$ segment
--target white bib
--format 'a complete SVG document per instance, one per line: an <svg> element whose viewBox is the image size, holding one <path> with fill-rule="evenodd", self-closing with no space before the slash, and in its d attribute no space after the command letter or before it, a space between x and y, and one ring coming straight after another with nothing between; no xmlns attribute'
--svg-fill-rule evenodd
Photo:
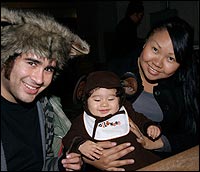
<svg viewBox="0 0 200 172"><path fill-rule="evenodd" d="M108 140L116 138L121 137L128 134L130 130L129 124L129 120L127 112L123 106L120 110L120 111L124 111L126 113L121 113L117 114L106 120L98 123L95 135L94 134L94 139L99 140ZM85 112L84 111L83 117L86 130L88 134L92 137L93 132L96 119L94 117L90 116Z"/></svg>

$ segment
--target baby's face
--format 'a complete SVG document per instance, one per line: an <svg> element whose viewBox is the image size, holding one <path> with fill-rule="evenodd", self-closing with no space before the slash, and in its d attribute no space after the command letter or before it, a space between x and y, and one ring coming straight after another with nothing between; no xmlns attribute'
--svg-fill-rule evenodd
<svg viewBox="0 0 200 172"><path fill-rule="evenodd" d="M119 97L116 97L116 89L112 89L101 88L94 90L94 91L88 99L88 107L89 111L95 116L102 117L108 116L107 115L116 113L119 109Z"/></svg>

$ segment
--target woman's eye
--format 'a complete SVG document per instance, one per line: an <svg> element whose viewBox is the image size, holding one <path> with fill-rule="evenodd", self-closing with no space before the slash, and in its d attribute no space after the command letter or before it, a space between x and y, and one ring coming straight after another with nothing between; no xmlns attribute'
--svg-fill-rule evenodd
<svg viewBox="0 0 200 172"><path fill-rule="evenodd" d="M171 62L175 62L177 60L173 57L168 57L168 61Z"/></svg>
<svg viewBox="0 0 200 172"><path fill-rule="evenodd" d="M158 51L158 49L156 47L152 47L154 53L157 53Z"/></svg>

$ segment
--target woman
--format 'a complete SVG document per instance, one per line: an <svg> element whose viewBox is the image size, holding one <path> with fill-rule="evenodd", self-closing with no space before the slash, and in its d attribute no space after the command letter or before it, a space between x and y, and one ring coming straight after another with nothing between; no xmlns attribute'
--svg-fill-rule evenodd
<svg viewBox="0 0 200 172"><path fill-rule="evenodd" d="M138 60L138 64L137 68L134 72L137 82L137 91L125 86L126 92L134 90L134 94L129 93L128 98L132 103L133 108L138 112L142 113L152 120L158 122L161 126L163 133L161 138L165 146L158 150L160 155L165 157L179 152L198 144L198 128L199 130L198 122L199 116L198 82L198 78L195 72L195 65L193 55L193 30L185 21L177 17L174 18L171 18L155 26L149 33L145 44ZM122 78L130 78L130 73L126 73Z"/></svg>

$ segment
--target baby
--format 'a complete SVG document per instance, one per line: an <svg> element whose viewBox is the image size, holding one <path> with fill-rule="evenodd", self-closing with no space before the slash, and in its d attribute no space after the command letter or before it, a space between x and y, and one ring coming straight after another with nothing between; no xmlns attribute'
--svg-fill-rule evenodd
<svg viewBox="0 0 200 172"><path fill-rule="evenodd" d="M160 128L152 121L147 118L143 115L134 111L130 104L125 99L125 92L120 80L118 76L112 72L108 71L97 71L89 74L85 81L83 92L83 96L82 97L84 112L73 121L72 122L72 127L63 139L63 143L64 147L68 148L73 141L73 145L72 150L80 153L87 158L94 160L101 158L102 153L103 149L98 144L98 142L108 140L117 142L118 144L126 142L130 142L134 145L135 149L132 153L130 153L123 158L131 157L135 159L135 163L124 167L127 170L135 170L142 167L159 160L157 156L148 150L143 148L141 144L137 142L136 137L130 130L129 121L129 117L137 125L143 134L153 140L158 139L161 133Z"/></svg>

